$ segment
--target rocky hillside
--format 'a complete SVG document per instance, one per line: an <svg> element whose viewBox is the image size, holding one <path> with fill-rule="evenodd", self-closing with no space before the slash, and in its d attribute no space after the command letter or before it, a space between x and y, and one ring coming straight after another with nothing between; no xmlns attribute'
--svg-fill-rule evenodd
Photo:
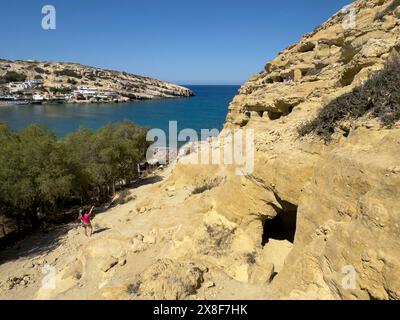
<svg viewBox="0 0 400 320"><path fill-rule="evenodd" d="M400 50L398 20L400 16L399 1L363 1L354 3L351 10L340 12L319 27L313 32L304 36L296 45L292 45L267 64L261 73L254 76L240 89L240 93L231 104L227 120L228 125L244 126L250 121L265 121L283 119L296 109L304 109L304 105L324 105L330 100L345 94L361 84L375 71L382 69L393 49ZM355 13L354 28L345 24L351 11ZM313 116L308 112L300 112L305 117ZM318 108L312 108L311 113Z"/></svg>
<svg viewBox="0 0 400 320"><path fill-rule="evenodd" d="M399 229L400 223L400 207L396 200L400 195L399 128L400 110L398 98L400 33L400 2L396 0L361 0L351 4L355 14L355 25L344 29L345 14L340 12L310 34L305 35L297 44L288 48L265 66L265 70L255 76L241 88L240 93L230 105L226 128L254 128L256 138L256 169L246 183L251 186L243 191L252 205L242 205L224 214L244 227L249 228L260 237L266 221L278 214L296 212L297 218L294 246L282 270L274 279L271 286L277 296L292 297L328 297L338 299L400 299L399 267L400 257ZM345 285L348 270L355 270L355 285L350 289ZM253 187L261 193L254 200ZM388 117L390 121L381 121Z"/></svg>
<svg viewBox="0 0 400 320"><path fill-rule="evenodd" d="M186 97L194 95L189 89L170 83L150 78L127 73L91 67L73 63L47 62L20 61L0 60L0 79L4 77L7 73L13 71L23 75L28 79L42 79L44 82L44 87L48 89L53 88L62 90L75 88L81 86L85 86L102 91L108 91L117 93L122 96L133 100L138 99L158 99L163 98Z"/></svg>
<svg viewBox="0 0 400 320"><path fill-rule="evenodd" d="M400 42L399 0L359 0L352 5L356 14L356 24L349 29L343 27L344 13L339 13L268 63L265 70L245 84L230 106L225 127L219 138L200 144L201 149L224 151L231 142L227 137L231 128L253 129L255 134L254 172L239 177L234 165L201 165L189 164L200 155L194 152L180 159L170 172L163 172L160 182L132 189L129 202L120 204L96 217L94 222L99 232L88 242L78 228L72 227L68 232L58 231L44 239L43 250L32 251L30 246L34 239L4 253L5 263L0 266L1 298L20 297L24 298L181 299L400 299L400 204L400 173L399 150L400 132L396 84L388 86L387 78L397 82L398 51ZM52 289L40 287L41 268L47 263L57 268L57 287Z"/></svg>

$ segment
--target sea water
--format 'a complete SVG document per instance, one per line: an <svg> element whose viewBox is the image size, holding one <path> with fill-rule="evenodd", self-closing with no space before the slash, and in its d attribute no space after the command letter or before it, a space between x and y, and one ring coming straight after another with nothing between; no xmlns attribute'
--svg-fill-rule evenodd
<svg viewBox="0 0 400 320"><path fill-rule="evenodd" d="M32 123L42 124L46 126L60 137L64 137L82 126L96 130L107 124L128 119L139 125L151 128L158 128L163 130L168 134L169 121L177 121L178 131L188 128L193 129L200 134L200 129L221 129L225 120L229 103L237 93L239 86L186 86L194 92L197 96L186 98L140 101L118 104L53 104L14 106L0 106L0 122L7 123L13 130L20 130Z"/></svg>

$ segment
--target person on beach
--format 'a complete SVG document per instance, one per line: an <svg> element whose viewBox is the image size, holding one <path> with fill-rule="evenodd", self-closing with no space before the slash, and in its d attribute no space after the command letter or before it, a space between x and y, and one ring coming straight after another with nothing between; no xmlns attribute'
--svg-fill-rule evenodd
<svg viewBox="0 0 400 320"><path fill-rule="evenodd" d="M81 209L79 212L79 218L81 221L85 230L85 235L89 238L92 236L93 232L93 228L91 222L91 216L93 212L94 208L94 206L92 206L91 210L87 213L83 213L85 212ZM89 234L88 232L89 229Z"/></svg>

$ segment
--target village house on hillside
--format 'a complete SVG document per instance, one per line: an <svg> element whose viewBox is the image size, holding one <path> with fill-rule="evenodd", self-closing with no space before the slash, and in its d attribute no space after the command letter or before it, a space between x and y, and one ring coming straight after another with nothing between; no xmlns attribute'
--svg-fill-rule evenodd
<svg viewBox="0 0 400 320"><path fill-rule="evenodd" d="M93 88L90 88L86 86L79 86L75 91L74 89L73 94L81 94L86 97L94 97L98 95L98 93L97 89Z"/></svg>
<svg viewBox="0 0 400 320"><path fill-rule="evenodd" d="M100 91L96 88L90 88L86 86L81 86L76 89L76 90L72 91L72 93L71 98L73 95L76 99L78 96L82 96L86 99L94 99L112 101L122 101L123 99L119 94L114 92Z"/></svg>
<svg viewBox="0 0 400 320"><path fill-rule="evenodd" d="M1 86L0 91L1 92L0 99L3 103L9 104L16 101L22 101L26 103L40 104L44 102L56 103L69 102L73 103L98 102L125 102L129 100L128 98L123 98L119 93L108 91L101 91L96 88L91 88L87 86L80 86L76 89L60 86L62 87L52 87L47 90L43 86L43 80L37 79L29 80L21 82L10 82Z"/></svg>
<svg viewBox="0 0 400 320"><path fill-rule="evenodd" d="M8 87L10 93L15 93L23 91L26 88L24 83L22 82L17 82L13 83L9 83L7 87Z"/></svg>
<svg viewBox="0 0 400 320"><path fill-rule="evenodd" d="M10 93L16 93L21 92L27 89L34 88L42 85L43 84L43 80L38 79L35 79L31 80L27 80L23 82L12 82L8 83L7 88L8 88Z"/></svg>

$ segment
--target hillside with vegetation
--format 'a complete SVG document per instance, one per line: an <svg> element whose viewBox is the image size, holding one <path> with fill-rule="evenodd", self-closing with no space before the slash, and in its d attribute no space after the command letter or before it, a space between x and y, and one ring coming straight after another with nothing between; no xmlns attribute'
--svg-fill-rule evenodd
<svg viewBox="0 0 400 320"><path fill-rule="evenodd" d="M11 82L19 82L27 80L38 80L44 83L39 87L35 87L33 91L38 92L49 98L62 95L70 94L75 90L81 87L89 88L103 94L114 94L118 96L120 101L185 97L194 95L189 89L173 84L155 79L132 74L131 73L108 70L86 66L74 63L9 60L0 59L0 91L7 92L7 84ZM81 96L75 98L75 102L79 102L79 100L88 100Z"/></svg>
<svg viewBox="0 0 400 320"><path fill-rule="evenodd" d="M120 187L131 184L138 177L137 164L144 160L148 144L146 137L147 130L128 121L117 124L111 124L96 132L86 128L82 128L62 139L58 139L54 133L39 125L30 125L25 129L17 132L13 131L4 124L0 124L0 223L5 221L5 232L22 231L35 227L36 212L38 207L47 214L49 221L56 223L58 218L65 212L77 207L94 204L98 205L108 201L114 196L116 187Z"/></svg>

